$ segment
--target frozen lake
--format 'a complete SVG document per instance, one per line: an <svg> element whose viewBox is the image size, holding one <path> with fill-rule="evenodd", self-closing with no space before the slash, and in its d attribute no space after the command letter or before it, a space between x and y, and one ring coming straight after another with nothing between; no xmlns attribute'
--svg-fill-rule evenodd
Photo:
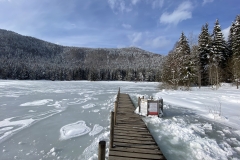
<svg viewBox="0 0 240 160"><path fill-rule="evenodd" d="M41 159L85 159L96 158L98 143L100 139L104 139L108 142L109 132L109 120L110 112L114 105L115 97L119 87L121 87L121 91L128 93L134 97L137 97L137 94L150 95L157 92L157 83L144 83L122 82L98 82L76 81L67 82L67 81L60 82L56 81L6 81L0 80L0 126L0 159L5 160L20 159L24 160Z"/></svg>
<svg viewBox="0 0 240 160"><path fill-rule="evenodd" d="M109 120L110 112L113 108L116 94L120 86L121 92L130 94L135 104L138 96L165 96L157 88L158 83L111 82L64 81L18 81L10 80L8 81L0 80L0 159L5 160L20 159L24 160L41 159L43 160L48 159L50 160L55 159L74 160L97 159L98 141L103 140L109 141ZM168 160L183 159L240 159L240 131L226 126L215 121L204 118L194 110L181 106L165 103L164 108L164 118L159 118L155 117L151 118L144 118L145 121L164 154Z"/></svg>

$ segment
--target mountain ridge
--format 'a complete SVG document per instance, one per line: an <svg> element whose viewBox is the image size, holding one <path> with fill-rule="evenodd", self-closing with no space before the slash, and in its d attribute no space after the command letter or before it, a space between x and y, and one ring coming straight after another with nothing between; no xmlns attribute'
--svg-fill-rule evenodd
<svg viewBox="0 0 240 160"><path fill-rule="evenodd" d="M14 32L0 29L0 71L0 78L7 79L58 79L63 80L68 79L72 80L76 79L117 80L127 80L126 75L129 72L135 72L141 69L154 71L153 77L155 76L155 71L160 69L163 57L162 55L143 50L143 49L135 47L119 48L96 48L63 46L28 36L24 36ZM71 76L66 72L77 72L82 69L85 75L81 77L73 75ZM104 78L100 76L100 69L109 72L110 76ZM95 78L89 78L89 74L93 71L96 76ZM135 79L141 79L140 76L135 74L130 80ZM36 76L30 76L28 72L34 72L39 74ZM126 74L120 73L117 76L116 70L127 72ZM63 78L58 71L59 69L64 74ZM148 79L142 71L143 79ZM6 65L7 67L10 70L6 70ZM42 68L40 72L38 68ZM149 78L154 79L156 78Z"/></svg>

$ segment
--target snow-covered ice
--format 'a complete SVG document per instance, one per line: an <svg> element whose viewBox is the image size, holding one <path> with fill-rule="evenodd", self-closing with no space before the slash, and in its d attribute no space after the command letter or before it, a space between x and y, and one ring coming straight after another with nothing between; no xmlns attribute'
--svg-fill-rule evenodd
<svg viewBox="0 0 240 160"><path fill-rule="evenodd" d="M103 129L103 127L97 124L95 124L92 131L88 134L91 136L93 136L100 133Z"/></svg>
<svg viewBox="0 0 240 160"><path fill-rule="evenodd" d="M182 159L240 159L240 114L239 110L240 102L240 92L233 87L225 85L218 90L213 90L207 87L200 89L194 88L190 91L179 91L157 90L158 83L152 83L142 82L138 83L130 82L99 82L77 81L32 81L0 80L0 152L1 150L0 158L5 160L20 159L28 160L35 159L49 160L56 159L68 159L93 160L97 159L98 147L98 142L104 139L107 143L106 157L108 155L110 114L114 107L114 103L119 86L122 92L130 94L135 106L137 103L137 98L143 96L147 97L152 96L155 98L163 97L164 103L164 115L162 118L152 117L144 117L143 119L147 125L164 154L169 160Z"/></svg>
<svg viewBox="0 0 240 160"><path fill-rule="evenodd" d="M90 132L91 129L87 126L86 127L85 121L80 121L73 123L63 126L60 130L60 139L63 140L64 140L80 136L84 135Z"/></svg>
<svg viewBox="0 0 240 160"><path fill-rule="evenodd" d="M21 106L39 106L44 105L54 100L50 99L42 99L44 100L39 100L31 102L27 102L20 105Z"/></svg>
<svg viewBox="0 0 240 160"><path fill-rule="evenodd" d="M106 140L108 147L109 135L110 113L114 106L115 97L119 87L124 92L131 94L147 94L151 95L157 91L157 83L112 82L110 82L66 81L29 81L7 80L0 80L0 151L1 149L0 159L11 160L15 158L27 160L36 159L48 160L57 159L97 159L98 140Z"/></svg>

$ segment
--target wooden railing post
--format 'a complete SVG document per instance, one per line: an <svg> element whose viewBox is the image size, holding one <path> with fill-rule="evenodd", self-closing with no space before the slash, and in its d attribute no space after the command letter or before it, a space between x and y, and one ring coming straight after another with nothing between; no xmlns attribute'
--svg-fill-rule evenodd
<svg viewBox="0 0 240 160"><path fill-rule="evenodd" d="M120 93L120 86L118 92L117 97L117 101L119 101Z"/></svg>
<svg viewBox="0 0 240 160"><path fill-rule="evenodd" d="M99 142L98 151L98 160L105 160L105 155L106 145L106 141L101 141Z"/></svg>
<svg viewBox="0 0 240 160"><path fill-rule="evenodd" d="M113 148L113 144L114 134L114 113L112 110L110 120L111 120L110 129L110 142L109 147L110 149Z"/></svg>
<svg viewBox="0 0 240 160"><path fill-rule="evenodd" d="M163 99L161 97L160 102L161 107L160 105L160 107L163 113Z"/></svg>
<svg viewBox="0 0 240 160"><path fill-rule="evenodd" d="M141 99L142 98L138 97L138 101L139 113L141 112Z"/></svg>
<svg viewBox="0 0 240 160"><path fill-rule="evenodd" d="M114 125L116 125L116 119L117 113L118 101L115 101L114 112Z"/></svg>

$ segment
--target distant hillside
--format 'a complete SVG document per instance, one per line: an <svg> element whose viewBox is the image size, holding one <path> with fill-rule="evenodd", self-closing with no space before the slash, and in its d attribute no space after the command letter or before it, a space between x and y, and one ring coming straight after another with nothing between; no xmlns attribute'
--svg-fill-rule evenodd
<svg viewBox="0 0 240 160"><path fill-rule="evenodd" d="M119 49L115 48L91 48L69 47L58 45L27 36L23 36L14 32L0 29L0 79L40 79L63 80L138 80L155 81L159 79L159 71L161 68L163 56L146 51L136 47L122 48Z"/></svg>

